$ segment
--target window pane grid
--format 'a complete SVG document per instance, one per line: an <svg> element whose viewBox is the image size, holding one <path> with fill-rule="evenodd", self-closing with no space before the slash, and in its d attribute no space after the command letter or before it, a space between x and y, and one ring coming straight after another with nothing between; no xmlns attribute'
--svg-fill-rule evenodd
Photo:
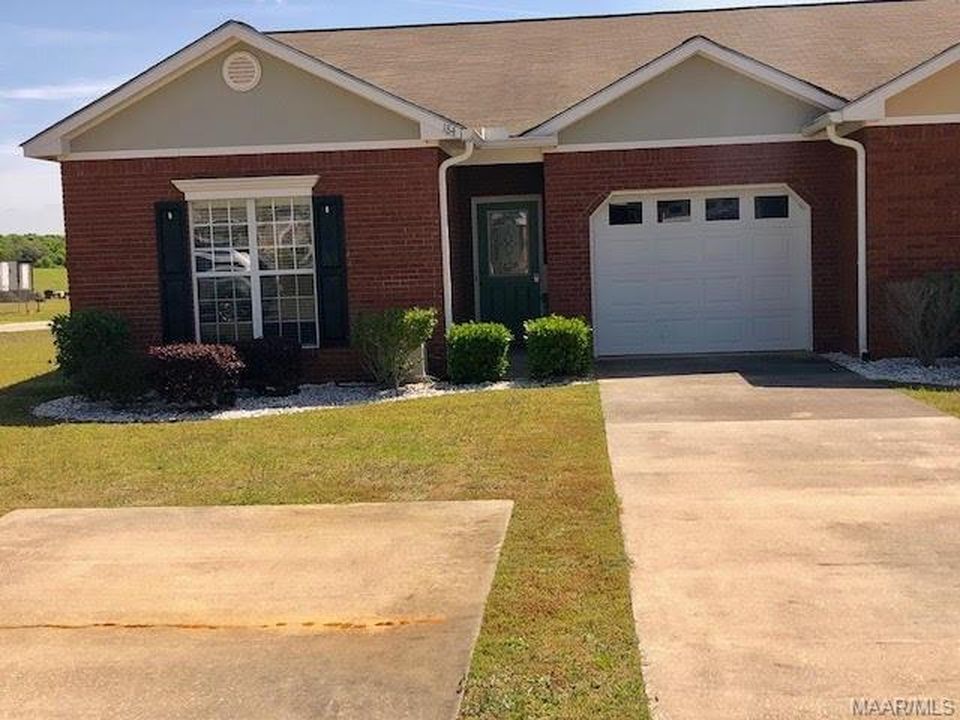
<svg viewBox="0 0 960 720"><path fill-rule="evenodd" d="M196 285L199 338L204 342L232 342L258 336L280 335L297 339L305 346L316 346L318 342L318 307L316 289L311 197L289 197L249 200L191 201L190 221Z"/></svg>

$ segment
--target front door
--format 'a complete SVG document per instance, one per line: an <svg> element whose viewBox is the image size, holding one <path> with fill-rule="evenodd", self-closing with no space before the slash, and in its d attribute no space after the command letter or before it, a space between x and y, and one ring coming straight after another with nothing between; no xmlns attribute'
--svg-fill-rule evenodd
<svg viewBox="0 0 960 720"><path fill-rule="evenodd" d="M484 321L500 322L507 326L518 338L522 337L523 321L541 315L540 208L538 199L479 201L476 206L476 234L477 242L479 318Z"/></svg>

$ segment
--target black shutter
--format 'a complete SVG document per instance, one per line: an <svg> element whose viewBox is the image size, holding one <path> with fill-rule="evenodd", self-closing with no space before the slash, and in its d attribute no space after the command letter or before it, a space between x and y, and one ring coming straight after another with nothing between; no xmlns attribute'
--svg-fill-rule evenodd
<svg viewBox="0 0 960 720"><path fill-rule="evenodd" d="M328 346L345 345L349 340L347 301L345 237L344 231L342 198L338 196L313 197L316 263L317 267L318 296L320 311L321 345Z"/></svg>
<svg viewBox="0 0 960 720"><path fill-rule="evenodd" d="M163 343L195 341L190 259L186 202L156 202L155 209L160 285Z"/></svg>

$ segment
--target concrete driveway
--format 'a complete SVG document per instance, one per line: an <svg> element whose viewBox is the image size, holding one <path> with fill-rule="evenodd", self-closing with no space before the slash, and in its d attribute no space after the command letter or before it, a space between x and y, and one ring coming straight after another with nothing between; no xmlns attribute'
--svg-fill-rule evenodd
<svg viewBox="0 0 960 720"><path fill-rule="evenodd" d="M369 720L454 719L512 504L488 502L224 508L153 508L16 511L0 519L0 718L15 719L91 718L277 720L327 718Z"/></svg>
<svg viewBox="0 0 960 720"><path fill-rule="evenodd" d="M626 548L634 563L631 581L636 622L655 716L671 720L835 718L854 717L854 703L920 701L931 707L960 713L960 423L895 391L874 386L823 361L805 356L642 360L604 364L601 392L614 475L622 502Z"/></svg>

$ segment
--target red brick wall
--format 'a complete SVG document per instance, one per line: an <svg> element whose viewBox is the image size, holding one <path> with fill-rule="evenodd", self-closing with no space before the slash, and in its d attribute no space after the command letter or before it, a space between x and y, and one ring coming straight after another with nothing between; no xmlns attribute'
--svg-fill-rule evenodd
<svg viewBox="0 0 960 720"><path fill-rule="evenodd" d="M547 153L544 164L545 192L545 218L551 310L569 315L591 316L589 217L613 190L786 183L811 205L812 229L814 343L817 350L855 349L856 305L855 266L850 268L851 250L855 253L855 160L852 152L825 142L800 142L575 153Z"/></svg>
<svg viewBox="0 0 960 720"><path fill-rule="evenodd" d="M917 277L933 271L960 270L960 129L960 125L924 125L866 128L855 135L867 148L868 180L868 259L869 331L871 352L878 357L902 352L886 321L884 287L887 281Z"/></svg>
<svg viewBox="0 0 960 720"><path fill-rule="evenodd" d="M155 201L183 199L170 181L184 178L319 174L316 195L341 195L344 199L348 276L348 298L351 314L362 309L415 305L437 308L442 320L442 290L439 240L438 169L442 153L434 148L396 150L66 162L61 166L71 295L74 308L102 308L116 310L127 318L139 344L159 342L161 330L154 210ZM348 350L308 351L307 363L312 380L356 376L356 360ZM429 348L434 368L443 360L442 327Z"/></svg>
<svg viewBox="0 0 960 720"><path fill-rule="evenodd" d="M472 209L471 201L473 197L519 195L543 195L543 165L539 163L520 164L455 166L450 170L449 185L451 236L451 252L454 319L459 322L473 319L475 315Z"/></svg>

